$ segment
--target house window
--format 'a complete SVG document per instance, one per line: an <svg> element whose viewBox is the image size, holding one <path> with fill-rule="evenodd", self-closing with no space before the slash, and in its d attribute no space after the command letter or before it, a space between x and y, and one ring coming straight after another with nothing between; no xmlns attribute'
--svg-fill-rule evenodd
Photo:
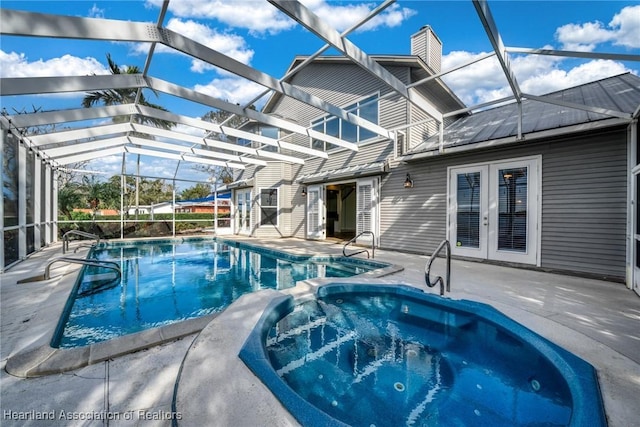
<svg viewBox="0 0 640 427"><path fill-rule="evenodd" d="M377 134L331 115L327 115L311 121L311 129L332 136L351 142L358 143L375 138ZM342 108L377 125L379 118L379 106L378 95L376 94ZM317 139L311 139L311 148L326 151L335 147L334 145Z"/></svg>
<svg viewBox="0 0 640 427"><path fill-rule="evenodd" d="M261 189L260 194L260 209L261 213L260 218L260 226L278 226L278 189L268 188L270 189Z"/></svg>
<svg viewBox="0 0 640 427"><path fill-rule="evenodd" d="M267 126L262 126L260 129L260 135L266 137L277 140L279 137L279 128L275 127ZM265 145L261 150L273 152L278 152L279 148L278 146L269 145Z"/></svg>

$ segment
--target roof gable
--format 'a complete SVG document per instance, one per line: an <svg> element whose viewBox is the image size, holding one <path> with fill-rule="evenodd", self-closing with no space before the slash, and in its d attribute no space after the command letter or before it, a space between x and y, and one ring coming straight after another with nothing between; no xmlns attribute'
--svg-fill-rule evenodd
<svg viewBox="0 0 640 427"><path fill-rule="evenodd" d="M415 87L426 95L437 107L441 112L445 113L465 108L464 104L441 79L433 78ZM370 58L383 67L406 67L411 69L411 83L434 74L420 57L413 55L370 55ZM306 60L308 56L296 56L287 70L287 78L283 80L293 85L293 79L299 74L304 72L305 68L312 67L316 64L334 64L340 66L359 67L354 62L342 56L323 56L316 58L300 70L293 73L291 72ZM262 108L262 112L269 114L275 112L279 101L284 95L280 93L274 92Z"/></svg>

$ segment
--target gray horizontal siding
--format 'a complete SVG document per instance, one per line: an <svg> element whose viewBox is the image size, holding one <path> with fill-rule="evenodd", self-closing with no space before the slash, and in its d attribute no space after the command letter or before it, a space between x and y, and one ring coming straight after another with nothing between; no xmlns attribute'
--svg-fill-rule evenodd
<svg viewBox="0 0 640 427"><path fill-rule="evenodd" d="M577 136L551 142L538 143L532 142L500 150L475 151L467 154L439 157L397 166L384 180L381 191L381 247L430 254L445 236L447 201L446 197L447 167L507 159L542 154L541 266L545 268L591 274L606 277L623 278L625 274L626 241L626 133L624 129L613 132ZM414 181L414 188L406 189L402 187L407 171Z"/></svg>
<svg viewBox="0 0 640 427"><path fill-rule="evenodd" d="M259 169L256 174L255 185L255 201L252 212L255 224L254 236L264 238L270 238L291 237L291 205L289 201L291 200L291 166L283 162L268 162L267 166ZM260 226L260 190L267 188L277 188L279 208L278 213L278 226Z"/></svg>
<svg viewBox="0 0 640 427"><path fill-rule="evenodd" d="M548 155L543 156L543 212L541 261L543 267L589 273L605 276L624 277L626 252L626 218L627 196L626 173L626 132L598 134L590 139L575 139L566 144L554 144L549 146Z"/></svg>

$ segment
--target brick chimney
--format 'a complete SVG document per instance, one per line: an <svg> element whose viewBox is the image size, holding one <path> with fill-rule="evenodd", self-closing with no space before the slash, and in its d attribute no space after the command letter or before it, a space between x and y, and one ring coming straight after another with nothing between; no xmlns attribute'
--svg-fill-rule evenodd
<svg viewBox="0 0 640 427"><path fill-rule="evenodd" d="M411 54L420 57L436 75L441 71L442 49L442 43L433 30L429 25L425 25L416 33L411 36Z"/></svg>

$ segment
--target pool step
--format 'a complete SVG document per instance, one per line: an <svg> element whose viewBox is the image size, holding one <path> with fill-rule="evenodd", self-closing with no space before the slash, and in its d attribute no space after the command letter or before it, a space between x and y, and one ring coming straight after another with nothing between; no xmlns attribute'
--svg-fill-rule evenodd
<svg viewBox="0 0 640 427"><path fill-rule="evenodd" d="M118 274L115 272L105 272L107 273L91 274L85 274L84 278L89 282L106 281L111 281L115 280L119 278Z"/></svg>
<svg viewBox="0 0 640 427"><path fill-rule="evenodd" d="M114 288L120 284L120 275L116 272L106 272L108 273L90 274L85 274L84 279L86 288L78 292L78 297L83 297L95 294L102 291Z"/></svg>
<svg viewBox="0 0 640 427"><path fill-rule="evenodd" d="M446 312L442 310L422 304L409 301L403 301L400 307L399 319L411 321L420 320L424 320L441 325L459 328L463 328L469 325L475 321L473 317L466 314L453 312Z"/></svg>

